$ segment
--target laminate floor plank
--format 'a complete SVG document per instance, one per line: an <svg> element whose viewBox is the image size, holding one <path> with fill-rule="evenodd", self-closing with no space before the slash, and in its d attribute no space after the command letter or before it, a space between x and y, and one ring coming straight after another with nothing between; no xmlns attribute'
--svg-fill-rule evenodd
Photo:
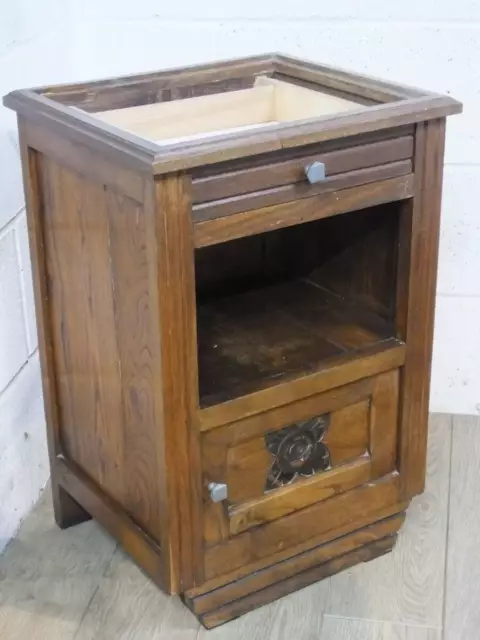
<svg viewBox="0 0 480 640"><path fill-rule="evenodd" d="M319 640L321 631L324 610L328 596L329 578L280 599L272 603L245 615L238 619L209 631L202 628L198 635L198 640Z"/></svg>
<svg viewBox="0 0 480 640"><path fill-rule="evenodd" d="M76 635L74 640L128 640L132 639L165 640L195 640L200 625L193 615L182 604L178 599L165 594L118 548L116 553L91 602Z"/></svg>
<svg viewBox="0 0 480 640"><path fill-rule="evenodd" d="M318 640L441 640L441 629L429 627L407 625L396 623L339 618L325 616L321 633Z"/></svg>
<svg viewBox="0 0 480 640"><path fill-rule="evenodd" d="M18 534L0 558L0 638L7 640L69 640L73 638L90 601L113 555L116 545L112 538L103 532L98 525L91 521L62 532L54 522L50 491L46 490L32 512L23 524Z"/></svg>
<svg viewBox="0 0 480 640"><path fill-rule="evenodd" d="M454 416L453 427L452 462L450 493L450 508L448 538L446 602L445 604L444 640L478 640L480 636L480 558L479 551L480 529L480 508L479 504L480 482L480 417Z"/></svg>
<svg viewBox="0 0 480 640"><path fill-rule="evenodd" d="M46 492L0 559L0 638L7 640L241 640L344 640L440 640L441 636L449 494L450 458L452 454L447 578L445 640L479 640L480 563L477 552L477 541L480 536L480 508L476 506L480 484L480 418L455 418L451 453L451 417L434 415L431 420L427 492L412 503L396 549L393 553L308 587L211 631L205 631L178 598L163 594L93 521L63 531L54 524L50 495Z"/></svg>
<svg viewBox="0 0 480 640"><path fill-rule="evenodd" d="M430 421L428 460L428 475L425 493L413 500L408 510L406 522L400 532L397 544L393 552L372 562L358 566L332 577L326 614L341 617L396 622L441 628L442 622L446 544L451 434L451 416L434 415Z"/></svg>

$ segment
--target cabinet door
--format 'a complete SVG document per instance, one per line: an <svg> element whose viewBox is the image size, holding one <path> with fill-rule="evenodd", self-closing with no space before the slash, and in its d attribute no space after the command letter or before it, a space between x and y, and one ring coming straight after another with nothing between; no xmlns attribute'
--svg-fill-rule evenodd
<svg viewBox="0 0 480 640"><path fill-rule="evenodd" d="M206 576L217 575L221 563L228 572L240 561L247 563L331 531L332 535L347 522L364 515L366 511L385 506L385 500L396 502L396 460L398 392L398 370L393 370L209 431L202 435L202 460L205 490L204 497L204 541L206 549Z"/></svg>

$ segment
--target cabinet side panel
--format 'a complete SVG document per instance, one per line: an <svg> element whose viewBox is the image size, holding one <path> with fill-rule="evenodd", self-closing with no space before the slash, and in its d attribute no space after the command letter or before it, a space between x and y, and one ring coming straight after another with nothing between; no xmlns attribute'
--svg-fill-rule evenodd
<svg viewBox="0 0 480 640"><path fill-rule="evenodd" d="M64 490L59 481L56 466L57 455L61 452L58 408L52 347L52 339L50 319L44 244L43 212L44 206L40 185L39 170L41 155L27 143L28 137L25 120L19 117L18 122L24 189L27 213L29 242L34 290L39 353L41 365L48 448L51 472L51 487L55 519L60 528L66 528L90 518L89 514Z"/></svg>
<svg viewBox="0 0 480 640"><path fill-rule="evenodd" d="M103 492L122 506L128 514L157 541L159 536L157 497L154 490L157 469L152 402L153 388L150 361L150 323L147 287L144 217L142 205L57 164L46 156L40 156L40 182L44 203L44 233L53 358L57 390L61 449Z"/></svg>
<svg viewBox="0 0 480 640"><path fill-rule="evenodd" d="M129 513L156 541L160 542L161 523L160 518L160 502L157 491L161 462L158 457L157 442L160 426L156 421L154 406L155 385L152 346L153 337L152 304L148 288L148 263L145 226L145 213L139 204L126 197L113 193L107 193L113 295L119 356L123 407L124 463L125 484L124 489L124 504Z"/></svg>
<svg viewBox="0 0 480 640"><path fill-rule="evenodd" d="M115 499L123 502L123 474L119 473L123 458L120 367L115 332L114 312L110 270L107 203L103 186L90 183L43 156L40 165L40 176L44 202L44 233L54 357L60 417L60 436L64 453Z"/></svg>
<svg viewBox="0 0 480 640"><path fill-rule="evenodd" d="M402 376L400 400L400 420L399 465L402 499L408 499L423 491L425 482L429 399L438 255L445 134L445 118L418 124L415 139L415 188L413 200L403 207L400 224L399 264L397 294L397 330L399 337L406 341L406 358Z"/></svg>

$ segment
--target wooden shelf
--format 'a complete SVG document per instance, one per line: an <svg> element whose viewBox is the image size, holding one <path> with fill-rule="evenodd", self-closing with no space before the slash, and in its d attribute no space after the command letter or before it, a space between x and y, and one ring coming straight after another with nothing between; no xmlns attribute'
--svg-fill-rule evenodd
<svg viewBox="0 0 480 640"><path fill-rule="evenodd" d="M394 327L376 314L351 303L308 280L302 278L244 293L215 300L199 306L198 311L199 381L200 403L202 407L212 406L300 376L312 373L351 353L367 352L389 338L393 345L402 343L395 341Z"/></svg>

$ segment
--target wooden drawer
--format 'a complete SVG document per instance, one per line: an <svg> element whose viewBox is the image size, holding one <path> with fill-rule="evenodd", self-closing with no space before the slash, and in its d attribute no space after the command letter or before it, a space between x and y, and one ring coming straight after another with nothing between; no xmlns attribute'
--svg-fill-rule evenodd
<svg viewBox="0 0 480 640"><path fill-rule="evenodd" d="M194 172L192 178L193 219L195 223L219 218L241 212L287 202L352 187L398 177L412 172L413 137L409 128L405 128L388 135L369 137L360 141L349 141L348 146L317 145L293 151L286 150L275 154L265 154L256 159L208 168L207 172ZM326 179L318 183L310 184L306 178L305 167L316 161L324 163Z"/></svg>
<svg viewBox="0 0 480 640"><path fill-rule="evenodd" d="M206 489L204 506L205 542L207 546L214 545L260 525L269 528L267 524L323 501L329 501L334 506L341 494L393 472L396 466L397 409L398 397L398 370L395 369L243 420L206 432L202 436L202 464L205 488L210 482L227 484L228 498L223 502L213 503ZM306 529L298 528L290 543L300 544L307 535L320 535L331 528L331 521L317 518L306 534Z"/></svg>
<svg viewBox="0 0 480 640"><path fill-rule="evenodd" d="M322 145L313 148L306 147L294 153L288 151L261 156L254 161L233 164L233 168L228 168L204 175L192 174L192 218L194 229L194 246L199 248L296 225L390 202L408 199L413 195L414 182L412 158L414 138L405 129L393 137L371 139L335 149ZM308 165L317 161L325 164L325 179L311 184L306 177L305 170Z"/></svg>

